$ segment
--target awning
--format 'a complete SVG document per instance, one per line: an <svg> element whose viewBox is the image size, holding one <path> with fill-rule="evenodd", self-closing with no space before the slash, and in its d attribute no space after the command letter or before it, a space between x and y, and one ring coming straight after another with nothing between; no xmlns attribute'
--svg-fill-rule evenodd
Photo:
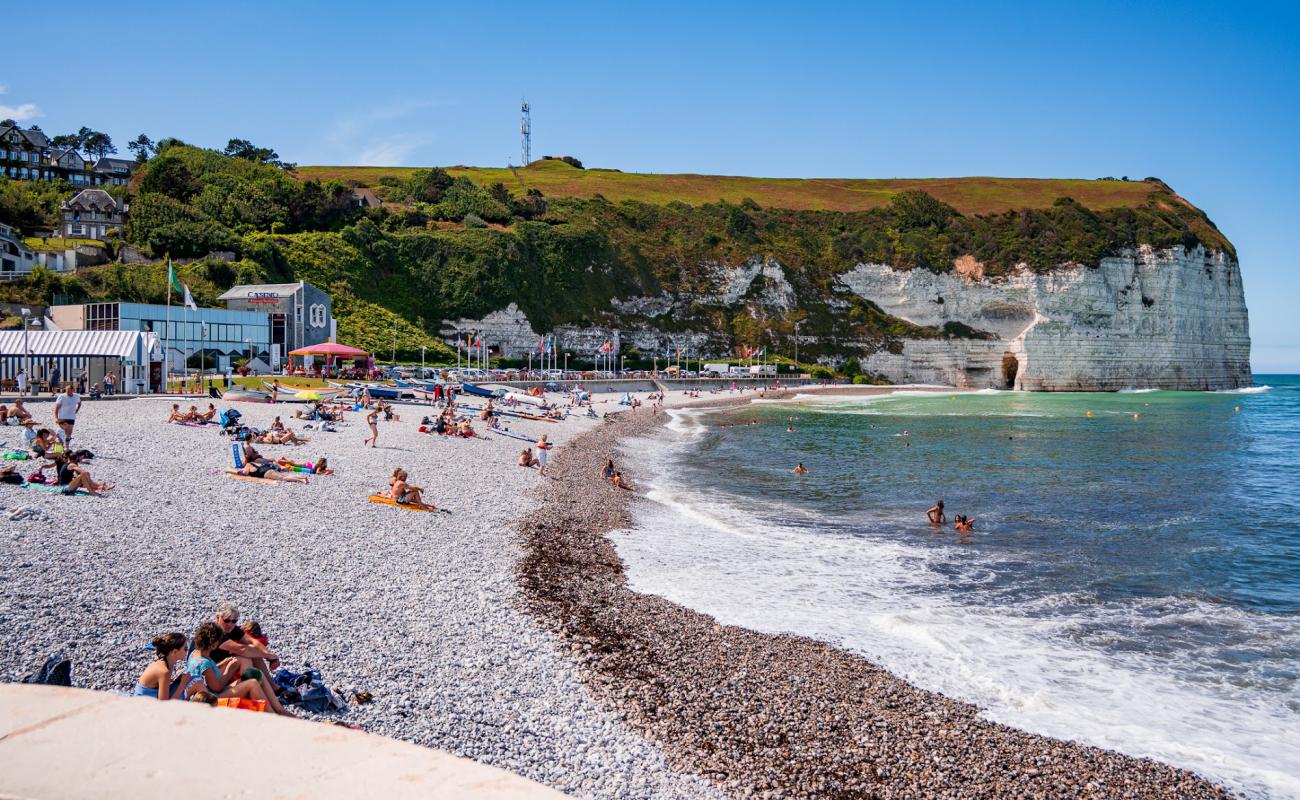
<svg viewBox="0 0 1300 800"><path fill-rule="evenodd" d="M367 351L331 342L300 348L289 353L290 356L323 356L347 358L365 358L370 355Z"/></svg>
<svg viewBox="0 0 1300 800"><path fill-rule="evenodd" d="M105 357L133 360L147 348L156 358L161 359L161 351L156 334L132 331L39 331L29 330L26 334L26 343L32 357ZM24 331L0 331L0 356L22 355L24 351Z"/></svg>

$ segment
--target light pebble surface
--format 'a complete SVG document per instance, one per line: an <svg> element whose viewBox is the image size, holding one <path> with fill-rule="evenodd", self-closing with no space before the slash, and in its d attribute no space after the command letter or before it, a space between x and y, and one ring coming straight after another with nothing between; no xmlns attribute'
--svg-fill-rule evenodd
<svg viewBox="0 0 1300 800"><path fill-rule="evenodd" d="M220 471L230 465L229 438L209 429L164 424L172 400L136 399L84 403L73 444L97 454L89 466L95 478L117 484L104 498L71 497L0 485L0 678L18 681L53 653L72 658L74 686L127 692L152 655L144 646L154 635L175 630L188 635L226 599L238 603L244 619L259 619L289 669L309 663L321 669L329 686L371 691L373 703L350 706L336 717L378 733L441 749L506 769L581 797L708 798L719 794L700 778L671 771L661 754L595 701L556 642L518 607L514 567L521 551L511 521L538 506L528 492L545 479L515 463L525 442L500 436L469 440L420 435L416 429L427 407L398 406L401 421L380 423L379 449L363 448L366 426L357 413L337 433L305 432L292 414L297 405L235 404L248 424L265 428L276 413L312 442L301 446L258 446L265 455L303 460L326 456L337 475L312 477L310 485L268 485L228 479ZM366 501L398 465L448 514L418 513ZM557 424L513 420L510 429L535 439L541 432L560 445L598 423L584 419ZM0 445L18 445L18 428L0 428ZM50 404L30 405L42 425L49 423ZM9 519L19 507L39 512L25 519ZM598 412L616 408L598 395Z"/></svg>

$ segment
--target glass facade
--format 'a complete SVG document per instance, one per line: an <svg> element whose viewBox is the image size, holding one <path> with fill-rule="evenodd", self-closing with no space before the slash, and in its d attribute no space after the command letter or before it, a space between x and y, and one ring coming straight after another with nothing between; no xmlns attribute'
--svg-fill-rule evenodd
<svg viewBox="0 0 1300 800"><path fill-rule="evenodd" d="M154 332L167 344L169 355L168 362L172 368L178 368L186 354L193 355L202 348L215 358L218 354L230 357L246 357L251 346L254 355L269 361L271 329L267 313L208 308L189 310L178 304L171 305L169 323L167 306L131 303L99 303L84 305L84 327L88 330L113 330Z"/></svg>

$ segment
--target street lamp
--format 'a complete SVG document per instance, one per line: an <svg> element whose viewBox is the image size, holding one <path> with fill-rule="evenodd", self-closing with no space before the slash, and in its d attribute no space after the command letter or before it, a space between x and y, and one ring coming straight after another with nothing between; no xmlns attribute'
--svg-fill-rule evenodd
<svg viewBox="0 0 1300 800"><path fill-rule="evenodd" d="M425 372L425 354L428 346L421 346L421 367L420 376L422 379L426 377Z"/></svg>
<svg viewBox="0 0 1300 800"><path fill-rule="evenodd" d="M393 332L392 355L391 361L394 368L395 368L395 355L397 336L396 326L394 324Z"/></svg>
<svg viewBox="0 0 1300 800"><path fill-rule="evenodd" d="M568 373L567 364L568 360L570 356L570 354L566 352L564 355L564 370L566 378Z"/></svg>
<svg viewBox="0 0 1300 800"><path fill-rule="evenodd" d="M625 378L626 372L625 365L626 355L622 355L620 358L620 372Z"/></svg>
<svg viewBox="0 0 1300 800"><path fill-rule="evenodd" d="M21 314L23 321L25 363L23 368L27 378L28 384L31 387L33 395L35 388L31 372L31 352L29 344L28 329L28 323L31 316L31 310L25 307L21 309Z"/></svg>

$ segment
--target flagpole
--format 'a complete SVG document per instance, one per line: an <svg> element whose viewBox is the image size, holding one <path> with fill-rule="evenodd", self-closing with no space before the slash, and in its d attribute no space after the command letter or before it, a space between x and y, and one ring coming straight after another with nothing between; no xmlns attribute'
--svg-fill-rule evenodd
<svg viewBox="0 0 1300 800"><path fill-rule="evenodd" d="M172 264L169 253L167 259L167 278L166 276L167 289L165 333L166 334L164 350L164 371L163 392L167 393L167 384L170 361L170 306L172 290Z"/></svg>

